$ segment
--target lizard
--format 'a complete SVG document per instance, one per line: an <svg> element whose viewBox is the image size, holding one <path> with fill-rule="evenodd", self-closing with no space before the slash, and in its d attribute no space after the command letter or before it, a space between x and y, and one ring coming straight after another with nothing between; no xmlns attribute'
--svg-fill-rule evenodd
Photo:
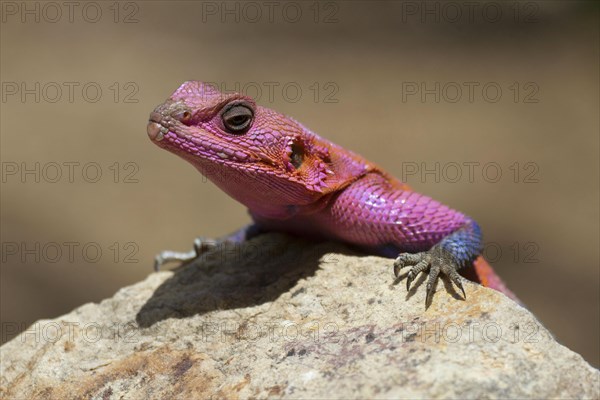
<svg viewBox="0 0 600 400"><path fill-rule="evenodd" d="M371 253L393 258L393 272L398 280L402 268L410 268L406 278L407 292L419 273L427 273L425 304L430 304L436 281L443 273L461 290L464 300L466 296L459 271L471 271L472 280L516 298L481 255L483 248L481 228L472 218L416 191L361 156L319 136L294 119L257 104L252 98L240 93L223 93L211 85L198 81L186 81L170 97L151 112L147 127L147 133L152 142L186 160L227 194L247 207L254 223L221 240L198 238L194 241L194 250L187 252L162 251L155 259L155 270L168 261L190 261L223 241L243 241L263 232L275 231L315 238L331 239L357 246Z"/></svg>

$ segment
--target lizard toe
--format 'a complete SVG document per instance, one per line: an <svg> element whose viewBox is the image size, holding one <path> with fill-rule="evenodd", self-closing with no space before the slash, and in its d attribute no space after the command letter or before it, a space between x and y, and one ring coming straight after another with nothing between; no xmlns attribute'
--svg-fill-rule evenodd
<svg viewBox="0 0 600 400"><path fill-rule="evenodd" d="M413 281L417 276L420 273L424 271L428 268L429 268L430 262L428 258L424 257L423 259L414 266L411 269L408 274L407 279L407 291L410 291L410 286Z"/></svg>
<svg viewBox="0 0 600 400"><path fill-rule="evenodd" d="M394 274L396 278L399 276L401 269L411 266L415 265L422 261L424 253L401 253L394 262Z"/></svg>

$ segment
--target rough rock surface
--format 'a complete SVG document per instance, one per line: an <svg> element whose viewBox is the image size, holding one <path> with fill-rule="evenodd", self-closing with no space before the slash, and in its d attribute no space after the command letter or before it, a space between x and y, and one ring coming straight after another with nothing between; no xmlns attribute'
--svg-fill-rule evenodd
<svg viewBox="0 0 600 400"><path fill-rule="evenodd" d="M600 398L600 373L576 354L556 342L532 314L500 293L466 282L467 301L463 301L446 281L439 284L430 308L424 309L425 279L422 275L407 294L404 281L394 282L390 260L356 255L342 245L328 243L314 244L275 234L259 237L243 245L223 247L176 271L151 274L145 281L120 290L113 298L81 307L57 319L39 321L22 334L0 348L1 373L0 390L1 398L91 398L95 399L218 398Z"/></svg>

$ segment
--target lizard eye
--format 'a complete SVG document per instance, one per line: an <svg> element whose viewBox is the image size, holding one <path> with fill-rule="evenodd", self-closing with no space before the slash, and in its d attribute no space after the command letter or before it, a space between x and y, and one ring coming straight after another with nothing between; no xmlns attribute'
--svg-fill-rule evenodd
<svg viewBox="0 0 600 400"><path fill-rule="evenodd" d="M250 126L252 122L254 114L249 105L242 103L238 103L232 105L222 113L222 119L224 127L229 133L236 134L242 134L246 132Z"/></svg>

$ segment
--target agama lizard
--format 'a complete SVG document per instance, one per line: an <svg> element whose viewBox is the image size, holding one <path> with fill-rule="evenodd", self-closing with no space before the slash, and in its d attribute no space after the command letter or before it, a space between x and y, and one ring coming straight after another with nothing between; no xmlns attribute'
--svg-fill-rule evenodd
<svg viewBox="0 0 600 400"><path fill-rule="evenodd" d="M158 106L150 115L147 132L154 143L186 160L233 198L246 205L255 224L231 235L228 240L244 240L259 231L278 231L316 238L324 238L347 242L373 253L395 258L393 269L397 279L402 268L410 267L407 277L407 290L419 273L428 271L426 304L430 303L436 280L442 272L465 294L458 271L462 269L473 271L474 280L514 297L482 257L482 237L480 227L471 218L411 189L376 165L356 154L320 137L295 120L270 109L257 105L253 99L238 93L221 93L212 86L198 81L189 81L182 84L165 103ZM155 267L172 260L189 261L217 244L215 240L196 239L193 252L181 253L166 251L157 256Z"/></svg>

